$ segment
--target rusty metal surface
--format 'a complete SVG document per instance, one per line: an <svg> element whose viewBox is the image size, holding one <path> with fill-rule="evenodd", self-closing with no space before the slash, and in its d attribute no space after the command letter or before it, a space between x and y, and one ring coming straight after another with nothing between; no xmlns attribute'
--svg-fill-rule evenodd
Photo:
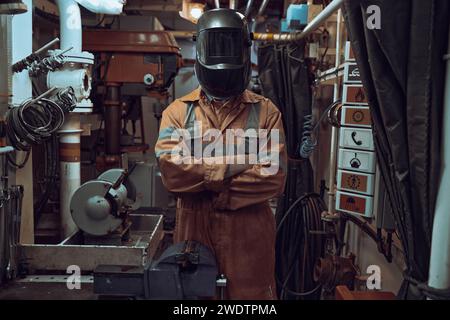
<svg viewBox="0 0 450 320"><path fill-rule="evenodd" d="M341 285L345 285L351 288L353 288L355 277L358 272L357 268L354 263L355 257L353 254L348 257L342 257L334 255L331 255L324 258L321 258L316 262L314 270L314 280L322 285L324 290L329 292L333 290L336 286Z"/></svg>
<svg viewBox="0 0 450 320"><path fill-rule="evenodd" d="M106 53L101 55L102 61L109 61L108 70L105 66L101 68L102 74L106 74L106 81L115 81L125 83L143 83L146 74L158 75L162 67L158 64L154 63L150 64L146 64L143 55L140 53L129 53L125 54L119 53L109 58ZM161 87L162 81L158 81L154 84Z"/></svg>
<svg viewBox="0 0 450 320"><path fill-rule="evenodd" d="M170 53L180 55L180 49L174 37L171 33L164 31L140 32L133 31L93 30L83 32L83 49L92 52L129 52L152 53Z"/></svg>
<svg viewBox="0 0 450 320"><path fill-rule="evenodd" d="M146 84L147 88L156 90L167 89L171 84L178 70L182 65L181 51L173 35L168 32L162 31L142 32L128 31L97 30L83 32L83 49L97 53L101 65L100 72L102 81L106 82L129 83L137 83ZM150 83L145 82L150 75L154 80Z"/></svg>
<svg viewBox="0 0 450 320"><path fill-rule="evenodd" d="M138 266L144 265L148 260L154 256L162 237L163 227L161 215L132 214L131 217L133 223L130 236L130 242L121 246L80 245L79 233L73 235L57 245L45 245L41 244L21 245L20 249L26 261L31 272L40 271L65 271L69 265L78 265L83 272L88 272L93 271L96 266L100 264Z"/></svg>

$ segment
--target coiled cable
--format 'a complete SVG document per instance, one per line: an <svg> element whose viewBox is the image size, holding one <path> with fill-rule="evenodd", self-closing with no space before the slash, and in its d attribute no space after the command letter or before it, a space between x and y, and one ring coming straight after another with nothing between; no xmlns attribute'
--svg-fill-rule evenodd
<svg viewBox="0 0 450 320"><path fill-rule="evenodd" d="M314 138L313 135L317 129L324 118L324 117L328 115L329 111L331 110L341 103L341 100L336 100L326 108L326 109L322 114L317 122L313 126L313 115L311 114L304 117L303 131L302 136L301 144L299 149L299 153L302 158L309 158L312 153L317 145L317 139ZM313 106L315 100L313 97Z"/></svg>
<svg viewBox="0 0 450 320"><path fill-rule="evenodd" d="M73 111L76 106L77 100L75 93L72 87L66 87L68 88L58 91L58 92L56 96L56 100L58 104L62 109L65 113L67 113Z"/></svg>
<svg viewBox="0 0 450 320"><path fill-rule="evenodd" d="M290 206L279 221L277 225L276 234L279 241L284 239L285 243L278 249L283 251L283 258L287 267L279 272L275 277L280 291L279 299L293 299L306 298L311 299L315 293L316 299L322 284L313 281L313 273L315 261L324 254L324 237L322 233L324 229L323 223L321 217L322 212L326 210L326 205L317 193L307 193L295 200ZM299 288L302 292L297 291Z"/></svg>
<svg viewBox="0 0 450 320"><path fill-rule="evenodd" d="M317 140L313 139L312 134L314 129L313 122L313 115L311 114L304 116L304 117L302 141L299 153L302 158L309 158L313 151L317 145Z"/></svg>
<svg viewBox="0 0 450 320"><path fill-rule="evenodd" d="M49 139L63 125L65 117L65 113L70 112L76 105L76 99L73 88L69 87L60 91L56 94L54 100L43 97L54 89L49 90L38 98L26 100L17 107L11 108L7 113L5 121L5 130L11 144L16 150L28 152L21 164L17 164L9 154L8 161L15 167L22 168L28 159L31 146L36 144L40 144Z"/></svg>

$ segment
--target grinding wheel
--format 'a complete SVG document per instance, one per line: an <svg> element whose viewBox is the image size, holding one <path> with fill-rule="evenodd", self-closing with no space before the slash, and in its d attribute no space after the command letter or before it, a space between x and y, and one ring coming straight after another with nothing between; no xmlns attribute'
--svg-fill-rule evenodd
<svg viewBox="0 0 450 320"><path fill-rule="evenodd" d="M111 182L99 180L85 182L73 195L70 204L71 215L75 223L80 229L89 234L99 236L106 235L116 230L121 224L123 220L120 218L113 215L114 203L108 199L108 193L112 186Z"/></svg>

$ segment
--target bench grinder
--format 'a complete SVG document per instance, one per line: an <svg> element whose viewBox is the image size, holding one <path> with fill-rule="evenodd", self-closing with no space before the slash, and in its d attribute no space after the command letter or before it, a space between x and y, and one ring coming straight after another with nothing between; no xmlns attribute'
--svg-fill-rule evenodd
<svg viewBox="0 0 450 320"><path fill-rule="evenodd" d="M150 299L197 299L201 297L214 297L219 287L222 298L226 284L226 280L223 276L218 278L218 267L212 251L207 247L195 241L186 241L172 244L161 254L157 260L150 260L143 266L113 265L98 265L94 271L94 293L101 295L114 295ZM139 207L140 197L133 179L133 168L129 172L123 169L111 169L101 174L97 179L89 181L80 186L71 198L70 209L74 222L83 232L85 244L122 245L122 242L127 240L131 223L128 214Z"/></svg>
<svg viewBox="0 0 450 320"><path fill-rule="evenodd" d="M72 217L76 225L83 231L85 244L103 244L120 245L122 241L127 239L128 232L131 224L128 215L129 212L139 207L139 198L137 194L132 172L122 169L111 169L101 174L97 179L86 182L77 189L71 198L70 209Z"/></svg>

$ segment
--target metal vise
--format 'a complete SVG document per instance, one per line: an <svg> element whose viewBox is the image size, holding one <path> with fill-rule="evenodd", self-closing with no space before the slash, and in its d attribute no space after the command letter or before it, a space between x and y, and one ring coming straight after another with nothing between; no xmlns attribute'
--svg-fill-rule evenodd
<svg viewBox="0 0 450 320"><path fill-rule="evenodd" d="M110 295L129 296L148 299L190 299L214 297L216 292L218 269L214 255L206 246L194 241L185 241L173 245L164 251L158 260L149 263L143 267L99 265L94 271L94 293L104 295Z"/></svg>

